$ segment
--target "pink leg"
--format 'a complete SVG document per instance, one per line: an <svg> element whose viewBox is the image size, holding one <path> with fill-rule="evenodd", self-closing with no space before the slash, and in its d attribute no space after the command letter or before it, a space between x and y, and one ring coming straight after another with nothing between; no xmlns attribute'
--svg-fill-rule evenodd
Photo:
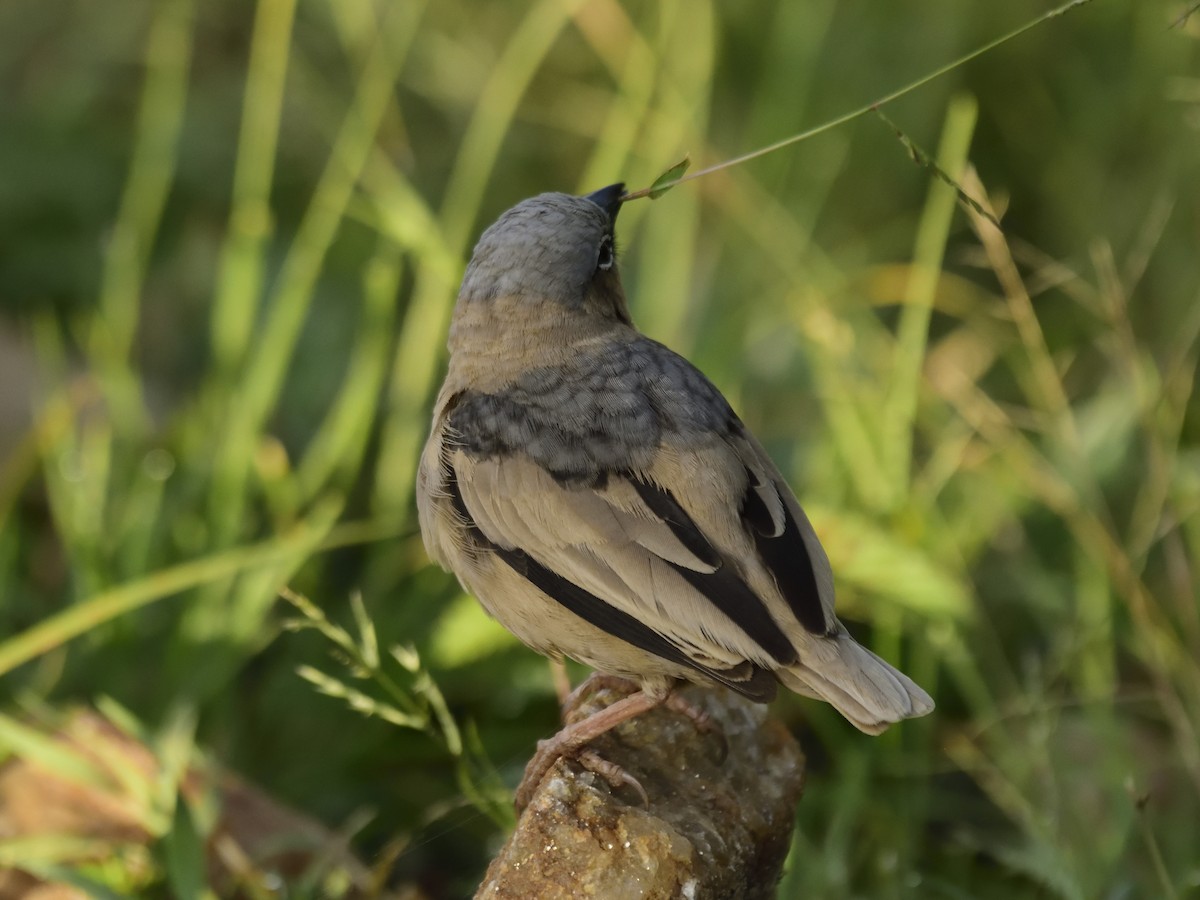
<svg viewBox="0 0 1200 900"><path fill-rule="evenodd" d="M566 703L572 693L569 679L564 662L560 659L550 659L549 664L551 671L552 681L561 707Z"/></svg>
<svg viewBox="0 0 1200 900"><path fill-rule="evenodd" d="M589 695L597 691L605 689L627 695L634 693L640 689L637 683L629 679L618 676L595 672L564 697L560 696L564 722L567 721ZM663 702L664 706L688 718L702 734L714 734L723 739L724 735L720 728L706 711L690 702L680 694L672 689Z"/></svg>
<svg viewBox="0 0 1200 900"><path fill-rule="evenodd" d="M596 672L587 678L561 700L562 717L564 722L568 721L571 716L589 695L599 690L608 689L621 694L630 695L641 689L636 682L622 677Z"/></svg>
<svg viewBox="0 0 1200 900"><path fill-rule="evenodd" d="M514 804L519 813L526 807L547 772L560 757L575 755L584 745L622 723L660 705L666 697L648 694L644 691L639 691L615 703L563 728L552 738L539 742L537 751L527 766L521 783L517 788Z"/></svg>

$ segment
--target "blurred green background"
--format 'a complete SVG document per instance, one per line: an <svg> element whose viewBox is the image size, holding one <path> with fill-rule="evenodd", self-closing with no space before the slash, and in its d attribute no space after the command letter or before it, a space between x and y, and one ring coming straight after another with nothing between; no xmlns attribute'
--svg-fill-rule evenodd
<svg viewBox="0 0 1200 900"><path fill-rule="evenodd" d="M685 153L706 166L854 110L1052 8L1049 2L805 0L555 0L508 4L445 0L210 0L11 1L0 5L0 685L6 721L46 726L74 704L112 697L152 732L195 716L198 747L331 826L354 822L353 845L366 861L437 898L469 895L503 834L487 760L509 786L558 715L546 662L517 645L425 557L415 530L412 484L458 280L477 233L508 206L539 191L646 185ZM1200 407L1194 394L1200 326L1200 21L1181 0L1093 0L888 105L887 116L1004 221L998 234L871 114L770 156L630 205L620 217L621 268L639 326L691 358L722 388L792 481L833 558L843 620L936 696L938 712L869 740L823 706L787 696L773 707L801 739L811 766L781 897L1186 897L1200 892ZM317 630L283 628L297 614L274 591L285 580L343 626L359 591L381 645L415 649L358 680ZM296 675L307 665L390 706L365 717ZM125 876L146 896L166 896L169 862ZM411 713L413 729L387 722L388 710ZM436 725L441 696L458 727ZM22 752L4 725L0 754Z"/></svg>

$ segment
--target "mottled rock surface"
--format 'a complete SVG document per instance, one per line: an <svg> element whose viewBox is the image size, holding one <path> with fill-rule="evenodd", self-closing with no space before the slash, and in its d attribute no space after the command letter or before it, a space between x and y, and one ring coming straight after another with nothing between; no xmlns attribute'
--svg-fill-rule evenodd
<svg viewBox="0 0 1200 900"><path fill-rule="evenodd" d="M491 864L476 897L485 900L525 900L529 898L747 898L772 898L789 844L796 807L803 789L804 759L796 742L781 724L767 717L767 708L728 692L687 688L683 695L708 712L724 730L729 754L723 759L720 738L699 733L691 721L675 712L659 708L630 721L590 744L592 749L639 780L649 796L648 808L632 787L614 787L576 762L559 760L543 780L508 842ZM619 698L612 692L600 691L581 706L576 715L583 716Z"/></svg>

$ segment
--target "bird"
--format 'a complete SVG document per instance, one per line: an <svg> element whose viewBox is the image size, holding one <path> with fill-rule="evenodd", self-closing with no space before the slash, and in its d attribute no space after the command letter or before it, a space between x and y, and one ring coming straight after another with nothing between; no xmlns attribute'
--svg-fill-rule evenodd
<svg viewBox="0 0 1200 900"><path fill-rule="evenodd" d="M856 641L835 615L832 568L811 523L776 465L715 385L685 358L636 330L617 265L615 224L626 193L623 182L583 195L544 193L517 203L482 232L465 271L450 323L448 364L417 474L418 519L428 556L457 577L490 614L527 646L552 659L573 658L602 676L632 683L627 696L540 743L523 780L524 799L558 757L579 753L603 732L666 701L687 712L674 690L685 683L722 686L762 704L774 699L779 686L829 703L863 733L877 734L896 722L932 712L933 699L911 679Z"/></svg>

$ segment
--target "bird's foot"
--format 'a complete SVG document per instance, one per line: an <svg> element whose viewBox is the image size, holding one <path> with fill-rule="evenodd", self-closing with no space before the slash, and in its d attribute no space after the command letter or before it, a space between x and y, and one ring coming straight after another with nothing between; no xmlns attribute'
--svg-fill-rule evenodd
<svg viewBox="0 0 1200 900"><path fill-rule="evenodd" d="M527 806L544 777L560 757L578 757L585 745L618 725L663 703L665 696L637 690L633 694L564 727L554 737L538 742L538 749L527 765L521 782L517 787L514 804L518 814ZM625 778L619 778L620 783L627 783Z"/></svg>
<svg viewBox="0 0 1200 900"><path fill-rule="evenodd" d="M577 754L577 760L584 768L605 780L613 790L627 786L633 788L640 796L643 806L649 806L649 798L640 781L621 766L601 757L597 752L585 749Z"/></svg>
<svg viewBox="0 0 1200 900"><path fill-rule="evenodd" d="M621 767L584 748L588 743L622 723L656 707L662 705L686 717L701 734L714 736L719 742L719 760L724 761L728 754L728 742L724 731L711 715L673 690L667 693L644 691L633 681L615 676L595 673L579 685L567 698L563 708L564 727L552 737L539 742L537 751L527 765L515 797L515 807L519 813L527 806L546 774L560 757L576 758L584 767L603 778L613 787L631 786L640 794L644 803L648 803L646 792L640 783ZM610 705L581 718L574 718L590 694L603 689L609 689L626 695Z"/></svg>

